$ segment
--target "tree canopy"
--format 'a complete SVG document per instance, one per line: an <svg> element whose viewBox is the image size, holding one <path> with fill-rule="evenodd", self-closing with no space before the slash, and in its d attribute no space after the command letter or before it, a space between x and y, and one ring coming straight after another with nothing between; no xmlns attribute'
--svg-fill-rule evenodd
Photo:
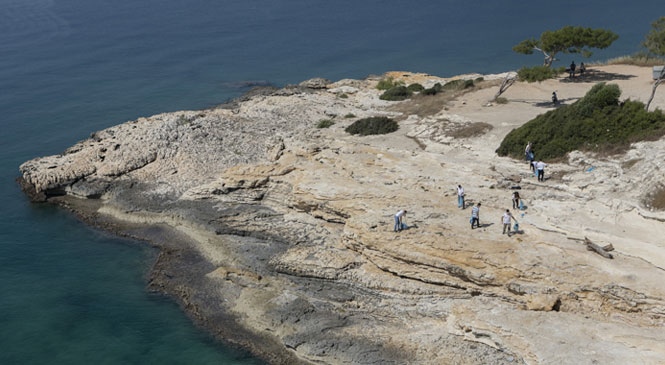
<svg viewBox="0 0 665 365"><path fill-rule="evenodd" d="M652 27L650 31L646 36L644 41L642 42L642 46L651 54L659 56L665 56L665 16L664 16L659 18L659 19L652 23Z"/></svg>
<svg viewBox="0 0 665 365"><path fill-rule="evenodd" d="M552 31L546 31L541 34L540 39L531 38L523 41L513 47L513 51L524 54L533 54L534 51L542 52L545 56L544 65L550 67L555 60L558 53L579 53L586 57L592 56L591 48L605 49L618 39L618 35L609 30L601 29L595 29L571 26L566 26L558 30Z"/></svg>

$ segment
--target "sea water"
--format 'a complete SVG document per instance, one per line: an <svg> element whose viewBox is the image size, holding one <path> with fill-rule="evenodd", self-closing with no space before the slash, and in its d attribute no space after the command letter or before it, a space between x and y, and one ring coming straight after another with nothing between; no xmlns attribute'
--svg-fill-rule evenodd
<svg viewBox="0 0 665 365"><path fill-rule="evenodd" d="M39 156L58 153L97 130L159 112L207 108L241 95L251 84L287 85L315 77L335 79L364 77L396 69L447 76L465 73L496 73L542 63L542 55L521 56L510 49L520 41L568 25L610 29L621 36L609 49L595 52L592 61L635 53L662 6L662 1L642 1L629 5L624 1L524 1L288 0L0 0L0 364L146 364L255 364L258 360L217 343L207 334L194 327L173 301L147 291L145 278L156 253L147 246L88 228L60 208L28 202L15 183L20 163ZM560 65L584 61L579 55L559 55Z"/></svg>

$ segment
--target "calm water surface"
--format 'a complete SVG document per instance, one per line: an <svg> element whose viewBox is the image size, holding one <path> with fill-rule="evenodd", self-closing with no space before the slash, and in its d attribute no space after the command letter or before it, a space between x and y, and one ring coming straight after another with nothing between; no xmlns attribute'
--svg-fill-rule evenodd
<svg viewBox="0 0 665 365"><path fill-rule="evenodd" d="M539 36L542 31L572 25L607 28L619 33L620 39L606 51L596 53L593 58L602 59L634 53L662 7L662 1L642 1L636 6L617 1L551 2L494 1L306 0L180 0L0 0L0 294L0 364L145 364L256 364L257 360L213 342L208 335L196 329L173 302L145 290L145 276L156 254L149 247L113 237L85 226L60 209L28 202L14 183L20 163L37 156L56 154L99 129L160 112L211 107L241 94L246 81L267 82L279 86L319 76L331 79L358 78L391 70L405 70L445 76L471 72L496 73L540 63L542 57L517 55L510 48L523 39ZM581 58L563 55L562 65Z"/></svg>

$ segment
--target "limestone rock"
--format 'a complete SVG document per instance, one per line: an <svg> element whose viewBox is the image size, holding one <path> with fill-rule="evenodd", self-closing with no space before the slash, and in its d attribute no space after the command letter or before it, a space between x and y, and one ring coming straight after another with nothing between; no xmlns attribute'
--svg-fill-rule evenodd
<svg viewBox="0 0 665 365"><path fill-rule="evenodd" d="M494 152L504 135L545 110L525 101L556 88L571 98L580 97L593 85L584 81L562 84L555 80L513 86L504 96L521 101L483 107L497 91L494 83L465 94L464 101L437 104L421 116L422 98L393 103L379 99L378 76L362 80L309 80L296 87L253 93L220 108L155 115L99 131L59 155L33 159L20 166L22 187L37 200L62 201L83 213L91 201L100 207L90 213L92 222L114 222L116 232L151 241L163 248L149 285L174 294L200 323L275 363L438 363L446 361L462 364L567 363L586 364L662 363L665 358L665 287L665 245L665 215L644 203L656 194L664 179L665 141L637 142L626 156L601 158L580 152L570 153L570 161L548 164L545 183L537 182L525 162L497 157ZM357 116L392 116L401 124L398 132L377 136L352 136L343 131ZM520 227L513 235L501 235L501 214L511 207L511 189L518 182L525 209L512 211ZM608 74L636 75L620 80L622 89L650 91L641 85L639 68L606 66ZM388 74L409 83L419 82L425 86L447 80L430 75L400 72ZM459 127L482 122L493 126L478 136L457 138L450 132ZM586 250L584 237L613 248L611 261ZM482 201L480 228L469 229L469 206ZM406 208L405 229L394 233L394 213ZM465 187L467 209L458 209L455 189L459 183ZM336 122L329 128L315 128L322 118ZM642 91L634 91L630 96L639 100Z"/></svg>
<svg viewBox="0 0 665 365"><path fill-rule="evenodd" d="M300 82L299 86L308 88L313 89L325 89L331 82L330 80L322 78L315 78Z"/></svg>

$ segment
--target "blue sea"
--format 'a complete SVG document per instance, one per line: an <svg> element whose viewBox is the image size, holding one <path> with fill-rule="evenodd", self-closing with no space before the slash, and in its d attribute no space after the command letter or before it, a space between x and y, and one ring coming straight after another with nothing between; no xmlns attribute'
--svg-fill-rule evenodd
<svg viewBox="0 0 665 365"><path fill-rule="evenodd" d="M45 204L31 204L15 184L19 164L31 158L58 153L97 130L159 112L208 108L243 94L248 83L259 82L282 86L313 78L362 78L397 69L446 76L472 72L497 73L542 63L542 55L524 56L510 50L518 42L567 25L610 29L621 36L610 48L594 53L590 60L601 60L636 53L652 22L664 15L662 1L643 0L629 5L624 1L528 1L283 0L0 0L0 364L261 364L261 360L217 342L190 322L175 302L146 290L146 276L157 254L148 246L116 237L85 226L64 210ZM578 55L560 55L562 65L585 60Z"/></svg>

